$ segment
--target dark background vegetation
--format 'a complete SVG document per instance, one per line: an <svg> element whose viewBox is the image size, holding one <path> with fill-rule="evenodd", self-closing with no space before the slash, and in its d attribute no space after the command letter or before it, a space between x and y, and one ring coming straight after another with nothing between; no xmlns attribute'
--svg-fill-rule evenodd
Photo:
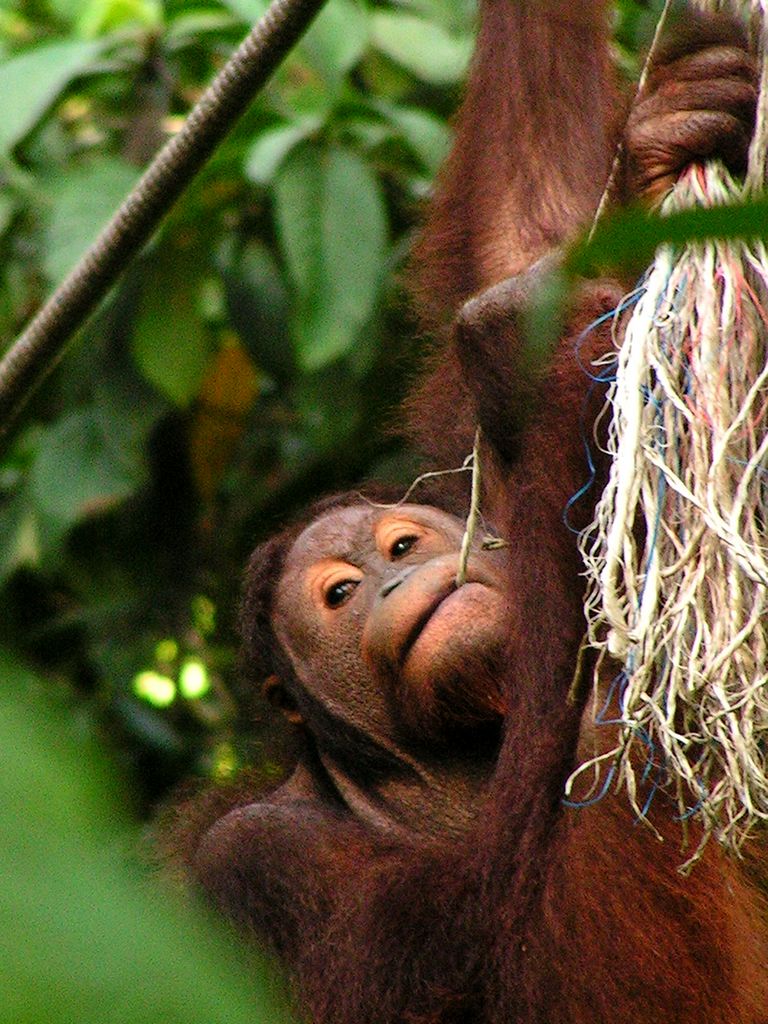
<svg viewBox="0 0 768 1024"><path fill-rule="evenodd" d="M62 822L83 823L86 846L94 853L110 831L126 837L178 780L191 774L225 780L248 762L269 778L278 772L283 742L261 707L238 687L234 628L241 570L250 549L311 498L370 477L407 482L410 462L387 428L421 351L402 285L404 262L422 205L450 141L450 125L472 47L474 4L469 0L416 0L387 4L358 0L331 0L317 22L195 183L32 403L0 464L0 647L7 716L0 715L0 740L9 772L0 810L0 865L27 872L18 883L16 912L24 919L41 874L53 879L48 904L63 900L69 911L84 893L74 884L68 901L45 864L78 859L78 845L57 850L58 818L17 844L27 816L46 815L55 803ZM74 262L266 4L263 0L0 0L0 347L6 347ZM661 5L621 0L615 11L617 60L630 79ZM116 772L123 781L98 832L83 785L97 791ZM50 913L29 950L12 961L33 976L35 964L50 965ZM113 884L138 927L158 935L125 878ZM31 1011L16 1003L8 1020L77 1020L45 1003ZM113 868L86 855L78 870L107 892ZM95 895L84 912L83 937L104 924ZM147 1020L216 1019L160 1011L150 999ZM134 1006L121 1020L145 1020ZM78 1018L88 1019L86 989ZM99 768L105 748L113 767Z"/></svg>

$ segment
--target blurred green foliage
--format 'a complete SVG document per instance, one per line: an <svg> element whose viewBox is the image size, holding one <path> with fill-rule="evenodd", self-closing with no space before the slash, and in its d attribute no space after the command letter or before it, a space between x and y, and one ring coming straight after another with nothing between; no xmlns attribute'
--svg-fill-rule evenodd
<svg viewBox="0 0 768 1024"><path fill-rule="evenodd" d="M60 692L54 701L37 678L0 650L0 743L6 754L0 785L3 825L0 829L0 866L4 886L0 903L0 1020L12 1024L157 1024L253 1023L256 1018L272 1024L287 1024L290 1018L280 986L265 974L265 964L200 907L184 902L157 879L147 878L130 852L137 841L116 776L87 721Z"/></svg>

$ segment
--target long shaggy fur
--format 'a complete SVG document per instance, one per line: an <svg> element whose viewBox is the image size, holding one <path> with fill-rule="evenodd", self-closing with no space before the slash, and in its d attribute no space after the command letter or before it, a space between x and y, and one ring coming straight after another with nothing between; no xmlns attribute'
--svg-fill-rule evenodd
<svg viewBox="0 0 768 1024"><path fill-rule="evenodd" d="M314 1024L764 1024L768 1002L768 928L753 873L710 846L692 878L681 878L671 805L662 798L651 810L659 836L637 826L627 803L612 796L580 811L563 807L564 782L592 740L583 689L572 684L584 623L578 551L562 510L586 478L582 430L586 384L575 341L592 321L618 303L623 290L605 281L578 295L553 363L521 415L520 389L534 384L520 367L521 327L512 313L465 308L455 332L443 334L433 374L409 407L410 430L429 443L436 470L459 466L471 449L475 417L481 420L490 466L483 511L510 546L508 644L501 681L508 707L501 749L475 816L462 837L388 835L365 826L323 782L309 755L295 787L245 801L195 836L185 835L185 863L216 905L278 950L291 974L299 1004ZM458 135L421 247L425 323L442 324L475 292L519 270L583 225L600 197L610 161L612 92L606 72L605 3L594 0L484 0L478 47ZM243 622L249 656L262 672L279 670L280 655L260 651L275 642L269 605L280 567L296 535L295 527L271 542L251 564ZM583 360L611 346L609 326L591 332ZM456 512L457 492L440 483L427 500ZM586 522L589 501L574 514Z"/></svg>

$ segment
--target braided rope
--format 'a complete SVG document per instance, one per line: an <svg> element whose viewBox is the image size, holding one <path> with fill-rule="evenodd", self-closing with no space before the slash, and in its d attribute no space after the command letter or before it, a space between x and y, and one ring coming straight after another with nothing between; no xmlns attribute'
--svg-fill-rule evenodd
<svg viewBox="0 0 768 1024"><path fill-rule="evenodd" d="M188 116L181 130L163 147L86 254L47 301L0 362L0 437L7 432L14 417L36 388L62 356L67 343L152 234L164 216L299 38L326 0L275 0L212 82Z"/></svg>

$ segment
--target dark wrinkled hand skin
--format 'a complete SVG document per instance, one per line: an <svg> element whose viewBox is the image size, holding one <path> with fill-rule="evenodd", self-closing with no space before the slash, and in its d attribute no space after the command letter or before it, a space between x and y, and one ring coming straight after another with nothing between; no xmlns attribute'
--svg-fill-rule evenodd
<svg viewBox="0 0 768 1024"><path fill-rule="evenodd" d="M625 131L625 193L650 203L658 202L669 190L685 167L694 162L715 158L721 159L732 173L739 175L745 171L749 147L754 127L758 85L755 59L749 51L744 30L729 17L689 13L674 28L667 41L663 40L641 94L630 112Z"/></svg>

